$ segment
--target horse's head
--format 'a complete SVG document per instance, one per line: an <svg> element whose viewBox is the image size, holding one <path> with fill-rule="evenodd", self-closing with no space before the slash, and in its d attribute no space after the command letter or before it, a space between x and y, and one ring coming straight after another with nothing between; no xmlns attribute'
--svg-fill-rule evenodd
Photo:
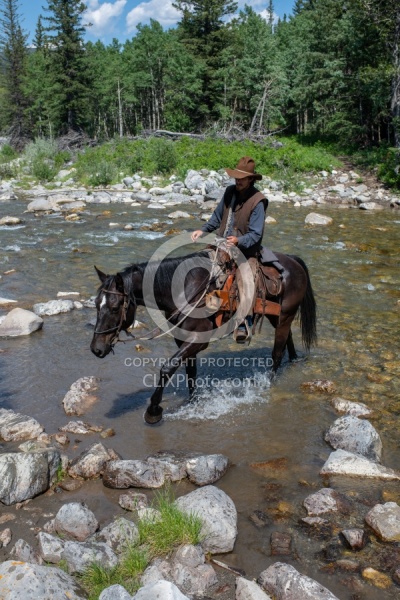
<svg viewBox="0 0 400 600"><path fill-rule="evenodd" d="M132 290L125 290L123 278L119 272L114 276L110 276L103 273L95 267L97 273L102 284L98 290L96 300L97 318L93 338L90 347L91 351L99 358L103 358L113 350L113 347L118 340L119 334L121 330L125 330L134 322L136 309L136 303Z"/></svg>

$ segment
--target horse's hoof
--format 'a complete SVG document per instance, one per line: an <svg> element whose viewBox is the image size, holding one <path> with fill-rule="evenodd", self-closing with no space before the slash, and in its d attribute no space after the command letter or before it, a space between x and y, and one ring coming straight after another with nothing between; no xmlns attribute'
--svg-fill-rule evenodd
<svg viewBox="0 0 400 600"><path fill-rule="evenodd" d="M147 424L153 425L161 421L162 419L163 408L158 406L153 408L148 408L144 414L144 419Z"/></svg>

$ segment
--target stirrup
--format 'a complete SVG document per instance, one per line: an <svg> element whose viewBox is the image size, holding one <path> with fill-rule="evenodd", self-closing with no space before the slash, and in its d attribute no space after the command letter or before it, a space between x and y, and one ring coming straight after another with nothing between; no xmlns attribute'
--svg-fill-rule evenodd
<svg viewBox="0 0 400 600"><path fill-rule="evenodd" d="M236 342L241 344L246 342L250 343L252 336L252 321L251 317L247 317L238 327L236 327L233 333L233 338Z"/></svg>

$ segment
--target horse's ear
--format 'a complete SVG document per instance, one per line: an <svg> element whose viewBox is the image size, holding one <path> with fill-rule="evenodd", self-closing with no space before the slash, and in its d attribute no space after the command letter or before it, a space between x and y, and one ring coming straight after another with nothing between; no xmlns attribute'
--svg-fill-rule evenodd
<svg viewBox="0 0 400 600"><path fill-rule="evenodd" d="M94 267L99 278L102 283L106 280L108 276L97 268L95 265Z"/></svg>
<svg viewBox="0 0 400 600"><path fill-rule="evenodd" d="M124 293L124 282L122 277L120 273L117 273L115 277L115 281L116 287L119 292Z"/></svg>

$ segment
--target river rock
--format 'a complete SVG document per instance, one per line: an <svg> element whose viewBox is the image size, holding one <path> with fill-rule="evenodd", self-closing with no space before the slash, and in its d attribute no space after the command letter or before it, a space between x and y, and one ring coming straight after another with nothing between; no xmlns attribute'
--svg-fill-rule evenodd
<svg viewBox="0 0 400 600"><path fill-rule="evenodd" d="M12 410L0 409L0 438L6 441L17 441L35 439L44 431L44 427L39 424L34 418L17 413Z"/></svg>
<svg viewBox="0 0 400 600"><path fill-rule="evenodd" d="M20 218L11 216L5 216L0 219L0 226L14 226L22 223L22 221Z"/></svg>
<svg viewBox="0 0 400 600"><path fill-rule="evenodd" d="M386 574L378 571L370 567L367 567L362 572L362 577L379 589L386 589L392 586L392 581L390 577Z"/></svg>
<svg viewBox="0 0 400 600"><path fill-rule="evenodd" d="M359 209L364 210L383 210L383 205L375 202L363 202L359 205Z"/></svg>
<svg viewBox="0 0 400 600"><path fill-rule="evenodd" d="M288 564L277 562L261 573L258 581L261 586L277 600L338 600L338 598L327 589L316 581L300 573L292 566Z"/></svg>
<svg viewBox="0 0 400 600"><path fill-rule="evenodd" d="M155 464L161 467L164 471L165 478L173 482L179 481L187 477L186 465L187 457L183 453L179 453L160 451L155 454L151 455L146 458L146 461L151 464Z"/></svg>
<svg viewBox="0 0 400 600"><path fill-rule="evenodd" d="M191 217L190 216L189 213L182 211L176 211L174 212L169 214L168 217L169 218L175 219L182 218L186 219Z"/></svg>
<svg viewBox="0 0 400 600"><path fill-rule="evenodd" d="M27 209L28 212L42 212L53 211L54 209L54 205L51 200L52 199L48 198L40 197L41 198L37 198L28 204Z"/></svg>
<svg viewBox="0 0 400 600"><path fill-rule="evenodd" d="M74 302L71 300L65 299L67 300L54 300L44 303L38 303L33 305L33 310L36 315L41 316L51 316L63 313L67 313L74 309Z"/></svg>
<svg viewBox="0 0 400 600"><path fill-rule="evenodd" d="M201 534L202 540L201 544L204 552L219 553L229 552L233 549L237 534L237 512L234 503L225 492L213 486L205 486L177 499L176 502L177 507L185 513L198 515L202 522Z"/></svg>
<svg viewBox="0 0 400 600"><path fill-rule="evenodd" d="M400 542L400 506L394 502L388 502L384 504L378 504L371 509L366 515L365 519L368 524L374 531L378 537L384 541Z"/></svg>
<svg viewBox="0 0 400 600"><path fill-rule="evenodd" d="M69 571L73 573L83 573L87 568L95 563L105 569L113 569L118 563L118 559L116 555L108 545L104 543L92 542L84 542L66 541L64 546L63 559L67 561Z"/></svg>
<svg viewBox="0 0 400 600"><path fill-rule="evenodd" d="M182 594L178 588L171 582L163 580L156 581L158 582L148 584L138 590L138 592L133 596L133 600L191 600L186 595Z"/></svg>
<svg viewBox="0 0 400 600"><path fill-rule="evenodd" d="M54 563L56 564L59 563L63 556L65 542L60 538L52 535L41 530L38 535L39 554L45 562Z"/></svg>
<svg viewBox="0 0 400 600"><path fill-rule="evenodd" d="M95 516L85 503L81 502L72 502L64 505L60 508L54 519L54 530L60 535L66 536L75 540L83 541L95 533L99 526L99 524Z"/></svg>
<svg viewBox="0 0 400 600"><path fill-rule="evenodd" d="M107 487L121 489L132 487L149 488L159 488L165 483L165 475L164 471L159 465L140 460L114 460L107 463L103 475L103 484Z"/></svg>
<svg viewBox="0 0 400 600"><path fill-rule="evenodd" d="M17 303L17 301L15 300L0 297L0 307L8 306L8 305Z"/></svg>
<svg viewBox="0 0 400 600"><path fill-rule="evenodd" d="M98 378L91 376L86 377L82 377L72 384L69 390L63 400L64 410L67 415L74 415L81 416L90 408L97 399L97 398L93 393L98 387Z"/></svg>
<svg viewBox="0 0 400 600"><path fill-rule="evenodd" d="M235 600L272 600L270 596L266 594L256 582L248 580L242 577L238 577L236 580L236 591Z"/></svg>
<svg viewBox="0 0 400 600"><path fill-rule="evenodd" d="M103 471L107 462L115 457L100 443L95 443L83 452L76 458L72 462L68 469L68 473L71 477L89 479L99 476Z"/></svg>
<svg viewBox="0 0 400 600"><path fill-rule="evenodd" d="M35 331L42 328L43 324L43 319L31 311L19 308L15 308L9 312L0 324L0 337L15 337L29 335Z"/></svg>
<svg viewBox="0 0 400 600"><path fill-rule="evenodd" d="M375 462L380 462L382 451L382 444L380 436L372 425L367 420L363 420L350 415L338 418L329 429L325 436L325 440L335 449L340 449L359 454Z"/></svg>
<svg viewBox="0 0 400 600"><path fill-rule="evenodd" d="M92 431L96 431L91 428L91 425L82 421L71 421L64 426L60 427L58 431L71 433L80 435L84 435L94 432Z"/></svg>
<svg viewBox="0 0 400 600"><path fill-rule="evenodd" d="M105 527L94 536L96 541L103 542L109 545L116 554L121 554L128 545L136 545L139 541L140 537L138 528L133 522L119 516L116 520Z"/></svg>
<svg viewBox="0 0 400 600"><path fill-rule="evenodd" d="M132 600L132 596L128 593L124 587L118 584L115 584L103 590L100 595L98 600Z"/></svg>
<svg viewBox="0 0 400 600"><path fill-rule="evenodd" d="M60 569L53 567L40 566L27 563L17 563L14 561L7 561L0 564L0 599L5 600L66 600L83 600L87 598L86 594L71 576Z"/></svg>
<svg viewBox="0 0 400 600"><path fill-rule="evenodd" d="M342 475L381 479L386 480L400 480L400 473L392 469L383 466L369 460L362 456L343 450L338 450L332 452L320 471L320 475Z"/></svg>
<svg viewBox="0 0 400 600"><path fill-rule="evenodd" d="M202 486L212 484L221 478L227 471L229 462L227 458L221 454L216 454L212 455L206 455L190 458L186 463L186 470L189 480L197 485Z"/></svg>
<svg viewBox="0 0 400 600"><path fill-rule="evenodd" d="M7 528L0 532L0 548L8 546L12 539L12 533L10 528Z"/></svg>
<svg viewBox="0 0 400 600"><path fill-rule="evenodd" d="M7 453L0 455L0 501L7 505L15 504L34 497L48 490L53 482L61 462L61 457L59 451L52 448L48 449L40 450L28 453Z"/></svg>
<svg viewBox="0 0 400 600"><path fill-rule="evenodd" d="M336 386L332 381L323 379L324 380L317 380L306 382L304 382L301 386L304 390L312 392L319 392L326 393L330 394L336 392Z"/></svg>
<svg viewBox="0 0 400 600"><path fill-rule="evenodd" d="M309 225L330 225L333 223L333 219L331 217L317 213L310 213L306 216L305 221L305 223Z"/></svg>
<svg viewBox="0 0 400 600"><path fill-rule="evenodd" d="M361 403L352 402L339 397L335 397L331 399L331 403L334 409L339 413L344 413L355 417L359 417L363 416L366 417L372 414L372 411L365 404Z"/></svg>
<svg viewBox="0 0 400 600"><path fill-rule="evenodd" d="M349 529L341 531L341 534L349 547L353 550L360 550L364 548L367 542L367 536L366 532L362 529Z"/></svg>
<svg viewBox="0 0 400 600"><path fill-rule="evenodd" d="M152 195L147 192L135 192L131 194L131 199L136 202L141 203L148 203L152 201Z"/></svg>
<svg viewBox="0 0 400 600"><path fill-rule="evenodd" d="M148 507L148 501L146 495L138 492L133 491L129 491L124 494L121 494L118 501L119 505L126 510L132 511L137 510Z"/></svg>
<svg viewBox="0 0 400 600"><path fill-rule="evenodd" d="M186 177L184 181L186 188L190 190L201 190L204 184L204 179L200 174L200 173L194 170L189 170Z"/></svg>
<svg viewBox="0 0 400 600"><path fill-rule="evenodd" d="M15 544L10 553L14 560L24 562L28 562L32 564L37 564L39 565L43 563L41 556L23 539L19 539ZM2 598L1 594L0 598Z"/></svg>
<svg viewBox="0 0 400 600"><path fill-rule="evenodd" d="M337 491L329 488L324 488L310 495L305 499L303 504L306 509L309 516L318 516L326 513L337 512L345 514L349 514L351 507L350 503L344 495Z"/></svg>

